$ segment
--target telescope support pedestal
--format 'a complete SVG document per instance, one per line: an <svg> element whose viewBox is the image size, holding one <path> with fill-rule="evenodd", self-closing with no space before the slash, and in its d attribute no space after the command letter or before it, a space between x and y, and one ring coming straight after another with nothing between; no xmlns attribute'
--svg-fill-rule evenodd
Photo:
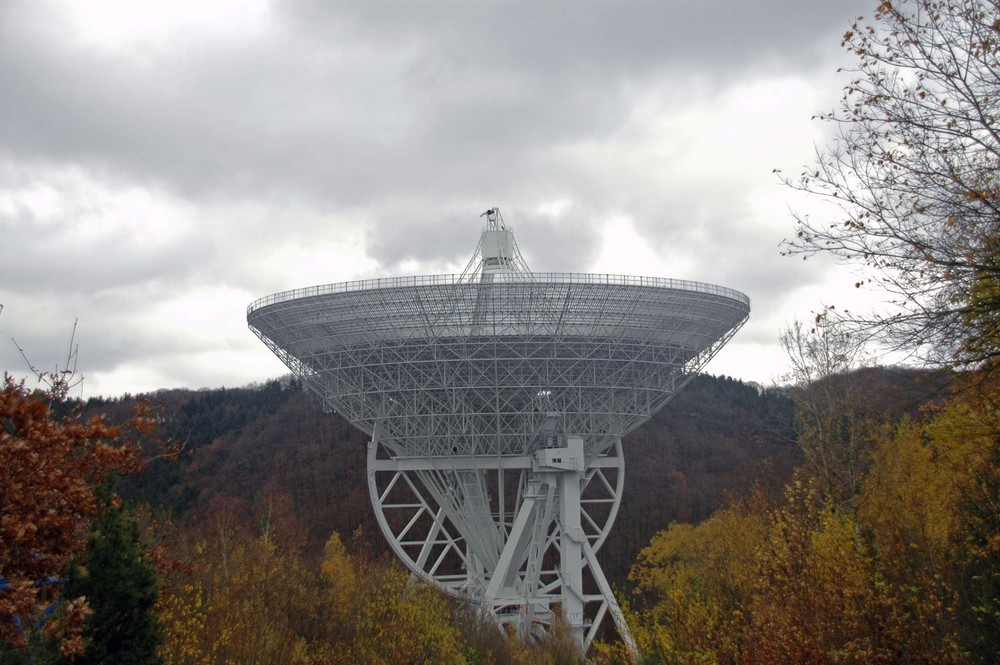
<svg viewBox="0 0 1000 665"><path fill-rule="evenodd" d="M582 438L570 437L560 442L565 446L540 448L532 457L532 469L523 500L500 558L483 598L483 606L502 623L513 623L522 635L531 634L536 623L551 624L557 611L583 649L587 649L594 638L604 616L609 609L621 637L631 652L636 653L636 646L612 591L595 556L582 524L581 489L587 485L587 467ZM548 544L558 544L558 578L548 583L541 579ZM589 569L598 593L587 593L584 589L584 569ZM588 621L584 605L599 602L596 612ZM520 607L516 614L507 611L513 607Z"/></svg>
<svg viewBox="0 0 1000 665"><path fill-rule="evenodd" d="M634 643L612 591L595 556L617 515L624 483L624 466L620 438L604 454L587 455L582 437L548 436L548 444L528 454L503 456L474 456L454 455L436 458L401 457L389 441L379 440L377 427L368 454L369 490L378 523L394 552L417 576L460 598L476 602L502 625L510 625L524 637L544 631L559 613L584 650L592 643L606 614L610 613L624 642L633 649Z"/></svg>

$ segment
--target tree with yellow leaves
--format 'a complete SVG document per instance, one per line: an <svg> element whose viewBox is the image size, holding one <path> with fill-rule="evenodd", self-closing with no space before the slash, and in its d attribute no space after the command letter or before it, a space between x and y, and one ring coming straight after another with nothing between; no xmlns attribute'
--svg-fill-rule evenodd
<svg viewBox="0 0 1000 665"><path fill-rule="evenodd" d="M167 663L174 665L284 663L300 665L372 664L464 663L464 643L452 620L450 608L439 592L421 583L415 583L394 564L358 560L348 554L337 533L329 537L318 572L307 568L297 550L283 546L269 529L251 539L241 532L223 531L215 541L205 541L197 546L197 571L192 575L178 574L165 591L160 609L167 639L162 652Z"/></svg>
<svg viewBox="0 0 1000 665"><path fill-rule="evenodd" d="M880 580L887 599L888 623L903 654L911 647L919 652L966 651L987 661L1000 655L1000 487L997 464L1000 454L1000 393L991 377L975 378L971 386L962 386L952 400L937 408L925 423L906 422L878 449L859 504L858 519L880 562Z"/></svg>
<svg viewBox="0 0 1000 665"><path fill-rule="evenodd" d="M894 429L886 428L874 443L871 466L860 485L855 509L831 499L815 475L803 472L787 487L783 503L729 506L697 526L675 524L655 538L642 553L630 577L636 582L640 605L632 614L633 628L642 651L666 662L992 662L1000 652L1000 480L997 470L1000 448L1000 391L990 377L980 378L928 412L922 421L904 420Z"/></svg>

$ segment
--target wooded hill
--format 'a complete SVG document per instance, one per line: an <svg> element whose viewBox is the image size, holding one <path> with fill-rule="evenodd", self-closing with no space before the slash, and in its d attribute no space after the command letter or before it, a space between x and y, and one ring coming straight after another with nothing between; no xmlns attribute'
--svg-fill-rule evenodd
<svg viewBox="0 0 1000 665"><path fill-rule="evenodd" d="M296 380L287 377L260 385L202 390L162 390L150 396L161 417L161 434L186 444L180 461L156 461L142 474L121 483L124 496L169 510L181 524L210 526L216 522L234 522L250 528L266 517L281 523L301 541L305 551L318 557L332 530L377 554L388 549L375 523L366 487L366 436L337 415L323 412ZM704 375L696 377L672 402L624 440L626 479L620 514L599 556L612 583L622 588L639 551L660 531L675 521L698 523L730 498L745 496L755 488L777 496L802 458L793 430L794 403L785 392L728 378ZM915 408L933 388L922 373L870 369L864 373L872 392L872 405L894 412ZM135 396L116 399L91 399L87 411L104 411L115 421L124 421L135 405Z"/></svg>
<svg viewBox="0 0 1000 665"><path fill-rule="evenodd" d="M119 640L118 626L148 627L130 632L126 653L142 645L151 663L267 662L325 664L455 662L495 665L582 662L579 647L558 624L539 642L507 640L470 605L449 601L426 586L410 586L375 526L365 487L365 437L336 415L324 414L296 381L287 379L237 389L161 391L145 398L96 399L84 404L8 381L2 394L4 494L19 501L8 508L0 537L13 555L0 582L8 597L0 662L26 663L83 653L87 659ZM1000 412L989 377L877 369L834 374L797 388L767 390L727 378L699 376L673 402L625 440L627 479L619 519L600 554L608 576L623 593L625 613L645 662L689 662L708 656L721 662L808 662L817 654L851 653L845 662L963 662L996 649L996 587L996 440L1000 427L986 416ZM632 661L610 628L592 648L594 661L607 665ZM145 623L118 621L130 598L141 598ZM113 496L115 474L125 474L116 489L134 502L119 503ZM65 576L66 598L56 586L34 583ZM178 450L162 437L186 446L179 460L161 458Z"/></svg>

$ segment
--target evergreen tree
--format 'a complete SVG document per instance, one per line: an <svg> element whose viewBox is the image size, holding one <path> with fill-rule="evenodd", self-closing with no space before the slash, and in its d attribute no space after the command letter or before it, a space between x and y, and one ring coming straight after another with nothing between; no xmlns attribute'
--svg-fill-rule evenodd
<svg viewBox="0 0 1000 665"><path fill-rule="evenodd" d="M90 530L85 554L72 568L65 592L68 597L85 596L93 613L88 619L83 632L87 645L81 662L90 665L134 665L163 663L156 651L162 641L161 626L154 610L159 591L156 571L142 543L139 526L135 519L128 515L124 507L114 501L110 483L101 488L100 495L103 505L99 518Z"/></svg>

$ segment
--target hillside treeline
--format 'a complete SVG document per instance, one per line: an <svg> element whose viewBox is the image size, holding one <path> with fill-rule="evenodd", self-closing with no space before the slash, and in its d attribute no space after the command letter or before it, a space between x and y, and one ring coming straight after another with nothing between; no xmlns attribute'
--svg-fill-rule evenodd
<svg viewBox="0 0 1000 665"><path fill-rule="evenodd" d="M882 369L861 371L827 381L819 393L855 395L855 402L830 402L837 435L824 442L802 422L805 391L769 389L721 377L698 376L667 408L625 439L626 484L619 518L599 556L624 598L641 650L651 662L774 662L782 652L820 661L902 657L961 661L989 646L991 558L989 502L979 502L989 486L990 422L963 419L982 412L986 383L949 399L943 374ZM101 537L117 519L155 573L156 657L167 663L404 662L538 663L579 661L577 649L558 629L547 643L529 646L505 639L472 608L446 600L429 588L410 585L374 524L365 484L365 437L335 415L323 413L296 381L287 379L236 389L162 391L151 396L48 403L43 395L31 417L75 428L77 422L126 423L125 430L92 430L94 437L129 436L127 444L150 460L143 468L114 468L126 476L109 487L126 499L124 515L112 512L100 477L91 473L93 519L79 519L69 536L84 544L67 548L61 563L69 571L126 564L84 558L103 549ZM73 599L50 593L36 599L35 616L20 607L21 632L11 631L2 662L44 662L66 644L95 643L79 610L72 625ZM844 469L816 466L815 459L844 463L834 452L817 458L808 450L860 444L856 473L865 479L854 495L833 486ZM596 656L612 663L627 658L610 630ZM66 450L80 452L80 441L70 442Z"/></svg>
<svg viewBox="0 0 1000 665"><path fill-rule="evenodd" d="M494 663L575 662L578 648L557 629L549 641L530 646L507 640L472 608L448 602L431 589L410 584L376 529L365 483L365 437L336 415L323 413L295 380L285 379L237 389L165 390L149 396L67 401L62 390L33 390L10 379L5 385L3 448L5 496L23 495L18 507L4 503L5 550L30 554L21 570L4 559L3 587L53 580L21 603L0 605L7 628L1 662L54 662L83 653L83 662L104 662L92 651L105 641L143 650L168 663L265 662L471 662ZM626 489L619 523L602 551L605 567L622 589L638 550L673 520L706 517L728 496L741 495L760 484L761 473L788 475L798 459L791 435L792 400L728 378L698 377L676 403L626 440ZM107 615L122 599L143 600L153 618L142 635L110 637L94 617ZM37 536L39 514L51 515L60 522ZM56 477L70 478L74 503L68 503ZM55 549L42 567L33 563L46 547ZM70 461L104 459L103 463L77 468ZM30 466L40 458L51 458L45 467ZM112 598L100 599L99 583Z"/></svg>
<svg viewBox="0 0 1000 665"><path fill-rule="evenodd" d="M388 548L377 527L368 495L366 469L366 436L336 414L324 413L296 381L288 378L242 388L194 391L180 390L161 391L150 397L157 408L162 435L185 446L178 460L153 462L141 475L124 480L119 490L126 498L164 510L186 528L213 521L220 514L232 514L244 528L252 528L255 517L266 511L283 522L286 532L292 532L309 558L318 559L331 532L357 540L375 554L388 553ZM794 442L794 402L785 394L724 377L698 376L658 415L624 440L625 484L619 519L600 553L607 575L617 586L626 587L628 571L636 556L654 534L676 520L690 522L704 519L730 495L741 496L758 486L777 493L802 457ZM84 411L108 413L113 418L125 418L135 405L135 396L116 399L91 399Z"/></svg>
<svg viewBox="0 0 1000 665"><path fill-rule="evenodd" d="M700 376L664 410L625 440L626 484L620 516L600 556L624 597L641 652L651 662L984 662L997 653L998 537L998 394L988 375L869 368L835 375L804 387L768 390L726 378ZM406 603L401 576L373 522L364 483L364 438L336 416L322 413L294 381L283 381L250 388L164 395L178 400L172 416L164 409L164 426L199 446L124 490L170 513L184 539L200 533L199 552L185 555L195 577L171 577L167 596L182 619L168 618L168 644L173 644L190 608L225 607L222 616L198 618L195 625L226 625L229 609L249 601L241 617L281 616L292 622L246 628L259 639L274 630L273 644L298 651L300 662L332 662L332 653L355 654L345 646L366 643L361 627L332 637L327 622L295 608L321 608L331 552L338 553L342 575L372 585L350 596ZM515 652L461 608L422 598L427 624L406 629L408 635L441 633L427 644L451 644L463 658L489 662L548 662L557 647ZM285 572L298 581L300 598L289 606L229 596L235 586L220 581L221 560L259 568L239 574L260 584ZM210 440L196 440L200 417L233 424ZM626 661L627 655L611 634L596 656L608 662ZM382 625L409 626L405 618L392 614ZM356 606L346 616L359 618L376 609ZM408 662L398 653L385 662ZM233 638L234 649L251 643ZM360 662L379 662L373 653Z"/></svg>

